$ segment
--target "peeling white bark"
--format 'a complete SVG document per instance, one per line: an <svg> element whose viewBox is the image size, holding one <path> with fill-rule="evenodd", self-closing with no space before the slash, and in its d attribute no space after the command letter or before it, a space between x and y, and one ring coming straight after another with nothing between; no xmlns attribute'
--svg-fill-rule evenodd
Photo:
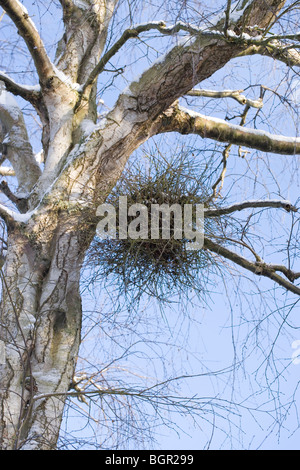
<svg viewBox="0 0 300 470"><path fill-rule="evenodd" d="M39 166L34 158L32 148L28 136L22 112L19 107L18 104L11 94L6 91L3 82L0 82L0 119L2 126L2 130L3 138L2 143L6 148L7 158L10 162L17 177L19 185L19 191L29 192L41 174Z"/></svg>
<svg viewBox="0 0 300 470"><path fill-rule="evenodd" d="M276 135L260 129L254 129L232 124L222 119L203 115L193 110L180 106L176 103L159 118L153 128L153 133L174 132L196 134L204 138L209 138L220 142L224 142L242 146L276 154L291 155L300 155L300 137L289 137L281 135Z"/></svg>

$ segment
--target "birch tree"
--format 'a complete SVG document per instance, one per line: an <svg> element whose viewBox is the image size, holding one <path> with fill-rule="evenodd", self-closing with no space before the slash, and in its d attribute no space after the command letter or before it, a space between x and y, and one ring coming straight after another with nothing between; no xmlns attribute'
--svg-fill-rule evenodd
<svg viewBox="0 0 300 470"><path fill-rule="evenodd" d="M237 125L227 119L203 114L183 104L182 99L232 100L244 109L262 110L264 105L264 89L254 98L245 90L204 89L200 84L233 62L249 56L270 58L269 67L274 62L295 71L300 66L299 32L281 28L285 19L299 15L299 3L282 0L253 0L220 2L217 13L204 16L205 8L196 1L189 6L194 18L180 17L181 8L186 8L186 2L178 2L178 18L169 23L151 4L144 12L142 2L134 2L126 25L115 18L126 7L118 0L60 0L56 7L62 11L63 37L57 42L55 57L51 59L52 52L43 39L30 9L30 2L15 0L0 0L5 18L15 28L30 59L38 82L24 85L15 80L9 68L0 71L1 175L15 182L13 189L4 178L1 187L3 201L0 207L0 215L6 227L7 236L2 264L1 337L0 394L0 445L3 450L55 449L61 424L65 402L73 380L81 338L82 304L80 293L80 272L87 251L96 233L97 207L104 202L120 178L128 160L136 149L153 137L171 132L180 135L197 135L203 139L226 144L220 175L212 189L213 197L217 198L223 184L230 147L237 146L241 152L251 149L273 156L284 155L288 161L297 159L300 152L300 139L297 135L289 136L246 125L244 118ZM97 113L99 93L108 73L126 75L126 68L109 67L125 48L133 51L149 38L149 34L155 35L157 41L170 38L170 49L146 66L137 78L128 78L128 87L119 93L112 108L100 117ZM264 276L296 297L300 294L299 274L291 265L271 264L252 251L247 258L232 247L227 247L206 235L203 248L254 276ZM240 200L221 209L207 209L206 217L238 213L250 208L262 208L272 211L286 211L290 216L298 211L294 202L283 197L264 200ZM35 154L19 98L30 104L41 124L41 153ZM139 23L134 22L138 9L145 18L150 11L151 18Z"/></svg>

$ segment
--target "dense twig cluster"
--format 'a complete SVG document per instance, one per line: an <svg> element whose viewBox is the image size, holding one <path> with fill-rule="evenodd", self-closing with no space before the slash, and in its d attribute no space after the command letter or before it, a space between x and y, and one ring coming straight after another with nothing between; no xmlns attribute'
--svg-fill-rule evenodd
<svg viewBox="0 0 300 470"><path fill-rule="evenodd" d="M189 204L195 208L196 204L203 204L207 209L210 193L210 178L205 167L185 151L168 161L160 156L147 156L143 164L132 164L126 171L107 201L116 208L117 220L117 239L105 239L97 237L94 241L88 253L87 264L93 268L93 280L100 279L104 280L115 287L120 295L124 294L130 298L136 300L146 293L162 301L166 300L174 295L187 296L190 289L194 289L201 297L207 290L207 270L214 264L213 257L205 249L189 250L190 241L183 237L177 240L174 235L174 214L171 213L170 238L162 239L162 224L160 218L160 239L143 239L119 238L118 233L119 219L118 204L119 196L127 196L127 202L128 208L134 204L143 204L148 209L149 235L151 230L151 204L166 204L170 207L175 204L180 206L184 215L184 205ZM205 233L212 233L218 230L219 218L205 220ZM194 210L193 217L193 224L197 223ZM128 223L134 218L129 216ZM215 203L210 202L210 208Z"/></svg>

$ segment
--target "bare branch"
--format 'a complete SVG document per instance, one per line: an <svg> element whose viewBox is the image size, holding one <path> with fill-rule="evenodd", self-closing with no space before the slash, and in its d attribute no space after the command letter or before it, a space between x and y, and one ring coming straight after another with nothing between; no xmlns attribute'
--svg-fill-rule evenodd
<svg viewBox="0 0 300 470"><path fill-rule="evenodd" d="M225 148L222 154L223 156L222 160L222 164L223 168L221 173L215 182L212 186L213 191L209 199L210 202L220 196L221 191L224 185L224 182L227 169L227 163L232 145L230 142ZM251 107L247 104L241 116L240 126L244 126L245 125L246 117L250 108ZM239 147L239 155L242 156L241 153L241 147ZM218 192L217 193L217 188L218 188ZM220 184L219 189L218 187Z"/></svg>
<svg viewBox="0 0 300 470"><path fill-rule="evenodd" d="M19 33L26 43L35 64L41 83L44 83L47 79L53 75L53 67L45 49L44 45L36 28L28 13L27 9L17 0L0 0L0 5L6 12L17 27Z"/></svg>
<svg viewBox="0 0 300 470"><path fill-rule="evenodd" d="M300 137L287 137L280 135L274 135L268 132L252 129L237 125L231 124L224 120L206 116L200 114L182 107L176 104L166 112L161 115L155 124L153 129L155 133L174 132L178 132L182 134L197 134L204 138L209 138L220 142L224 142L247 147L266 152L276 153L274 154L293 155L300 154Z"/></svg>
<svg viewBox="0 0 300 470"><path fill-rule="evenodd" d="M225 13L225 20L224 31L225 35L227 31L228 30L230 22L230 14L231 12L232 2L231 0L227 0L227 5Z"/></svg>
<svg viewBox="0 0 300 470"><path fill-rule="evenodd" d="M212 241L212 240L205 237L204 242L204 247L210 251L215 253L231 261L249 271L257 275L263 276L271 279L289 291L295 294L300 295L300 288L278 275L274 269L275 265L274 266L263 263L252 262L234 252L223 246ZM294 274L297 276L299 274Z"/></svg>
<svg viewBox="0 0 300 470"><path fill-rule="evenodd" d="M294 2L289 5L283 10L279 13L277 15L276 21L278 22L280 18L281 18L289 12L293 11L295 9L299 8L299 0L295 0Z"/></svg>
<svg viewBox="0 0 300 470"><path fill-rule="evenodd" d="M266 45L274 43L275 45L278 41L280 44L280 42L288 40L299 42L300 38L300 33L298 32L293 34L280 35L276 35L272 34L271 36L264 37L264 39L260 40L260 45ZM297 47L297 44L291 44L291 46Z"/></svg>
<svg viewBox="0 0 300 470"><path fill-rule="evenodd" d="M204 209L204 213L205 217L218 217L224 215L230 214L234 212L244 210L250 208L282 208L289 212L296 212L299 210L288 201L280 200L259 200L257 201L246 201L239 203L234 204L230 206L216 209Z"/></svg>
<svg viewBox="0 0 300 470"><path fill-rule="evenodd" d="M199 97L216 98L230 98L234 99L241 104L260 109L263 107L263 102L261 98L255 100L249 99L242 95L243 90L232 90L216 91L200 89L195 89L188 91L187 96Z"/></svg>
<svg viewBox="0 0 300 470"><path fill-rule="evenodd" d="M300 272L295 272L289 269L285 266L281 265L269 264L264 263L263 262L262 267L269 269L273 271L277 271L281 272L292 282L300 278ZM257 263L258 265L259 267L259 263Z"/></svg>
<svg viewBox="0 0 300 470"><path fill-rule="evenodd" d="M222 153L222 169L221 173L217 179L212 186L212 193L209 199L209 201L215 200L218 196L219 197L221 192L224 185L224 182L227 169L227 162L229 157L232 144L228 144ZM218 185L220 185L219 187L218 189Z"/></svg>

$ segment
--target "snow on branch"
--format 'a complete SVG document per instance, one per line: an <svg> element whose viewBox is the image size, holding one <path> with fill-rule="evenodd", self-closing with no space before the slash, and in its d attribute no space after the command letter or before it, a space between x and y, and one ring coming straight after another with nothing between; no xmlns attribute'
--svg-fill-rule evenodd
<svg viewBox="0 0 300 470"><path fill-rule="evenodd" d="M161 35L172 35L181 32L185 32L192 36L200 36L210 38L222 39L225 41L242 42L245 44L260 44L264 45L275 38L271 37L262 39L262 36L257 37L253 37L248 34L242 33L239 35L231 30L227 30L230 16L230 24L237 25L241 23L247 18L247 25L251 26L250 16L256 17L259 12L262 16L260 22L267 25L274 16L274 8L278 9L277 0L267 1L263 8L261 4L252 11L252 6L256 4L256 1L248 2L243 2L241 7L239 1L234 3L232 6L230 1L226 12L212 20L212 27L199 27L180 21L168 27L164 21L157 21L136 25L131 28L126 29L120 37L115 43L103 56L91 73L83 88L83 91L94 82L97 77L103 70L112 57L116 55L123 45L131 38L137 38L139 34L153 30L157 30ZM298 39L299 34L292 35L293 39ZM219 24L224 25L225 31L223 31L223 25L221 29ZM275 4L273 8L272 4Z"/></svg>
<svg viewBox="0 0 300 470"><path fill-rule="evenodd" d="M300 67L300 53L295 46L295 44L285 44L277 40L263 45L259 44L252 44L245 50L238 55L238 57L249 56L258 54L259 55L263 55L280 61L291 67L293 66Z"/></svg>
<svg viewBox="0 0 300 470"><path fill-rule="evenodd" d="M38 99L39 99L41 95L40 91L40 87L39 85L31 86L22 85L16 82L10 77L2 71L0 71L0 81L4 82L6 87L6 90L14 94L15 95L20 96L27 101L33 103Z"/></svg>
<svg viewBox="0 0 300 470"><path fill-rule="evenodd" d="M0 204L0 217L4 220L7 225L13 226L17 224L23 223L27 223L30 219L34 212L28 212L24 214L21 214L14 211L8 208L2 204Z"/></svg>
<svg viewBox="0 0 300 470"><path fill-rule="evenodd" d="M0 176L15 176L15 172L13 168L9 167L6 167L0 166Z"/></svg>
<svg viewBox="0 0 300 470"><path fill-rule="evenodd" d="M248 2L246 1L242 2L239 0L232 2L232 0L227 0L227 5L225 9L209 18L209 21L212 27L216 29L225 31L234 25L235 26L242 18L244 14Z"/></svg>
<svg viewBox="0 0 300 470"><path fill-rule="evenodd" d="M264 35L267 29L268 33L272 25L278 21L290 9L289 5L286 10L280 12L285 2L281 0L266 0L263 2L260 0L246 1L242 2L239 0L235 2L228 0L226 9L221 13L210 19L211 25L211 30L216 29L221 32L230 40L243 42L249 46L246 50L240 53L240 56L258 54L266 55L282 61L290 66L300 66L300 55L296 48L299 48L300 31L298 30L291 34L270 34ZM244 32L246 27L247 33Z"/></svg>
<svg viewBox="0 0 300 470"><path fill-rule="evenodd" d="M266 45L270 43L272 43L276 44L277 41L281 41L280 42L288 40L289 41L294 41L299 42L300 40L300 31L297 32L292 34L275 35L273 34L270 36L264 37L260 42L261 45ZM292 45L297 47L297 45L294 44Z"/></svg>
<svg viewBox="0 0 300 470"><path fill-rule="evenodd" d="M5 90L4 83L0 81L0 116L2 140L2 147L4 148L5 156L10 162L17 178L20 192L29 192L41 174L40 167L35 159L31 145L29 141L27 130L22 112L13 96Z"/></svg>
<svg viewBox="0 0 300 470"><path fill-rule="evenodd" d="M166 112L161 115L154 126L154 132L157 134L167 132L178 132L182 134L195 134L199 135L203 138L209 138L220 142L224 142L247 147L266 152L287 155L293 155L300 154L300 137L286 137L282 135L275 135L266 131L254 129L232 124L227 121L220 119L203 115L175 104Z"/></svg>
<svg viewBox="0 0 300 470"><path fill-rule="evenodd" d="M241 94L245 90L230 90L216 91L200 89L193 89L188 92L186 96L200 97L215 98L219 99L220 98L231 98L235 100L241 104L260 109L263 107L263 102L261 98L254 100L248 98Z"/></svg>
<svg viewBox="0 0 300 470"><path fill-rule="evenodd" d="M20 35L24 40L33 59L41 82L43 82L53 75L53 66L48 56L43 43L34 23L31 19L27 10L20 2L19 0L0 0L0 5L6 12L17 27Z"/></svg>
<svg viewBox="0 0 300 470"><path fill-rule="evenodd" d="M201 27L180 21L168 26L164 21L156 21L135 25L133 27L126 29L112 47L104 54L87 79L79 91L83 97L87 87L94 83L97 78L109 62L120 50L127 41L132 38L138 38L140 34L150 31L155 30L164 35L173 35L182 32L188 34L189 38L185 38L185 45L192 45L191 38L223 41L232 47L233 57L235 47L237 55L243 50L247 49L253 45L256 47L266 47L272 37L265 38L261 35L257 36L257 28L261 31L276 18L276 13L283 7L279 0L267 0L263 2L260 0L246 1L228 2L226 12L222 12L222 21L218 17L213 20L211 27ZM263 105L258 100L246 100L250 105L258 108ZM254 35L246 33L240 27L245 24L254 30ZM226 30L226 24L235 26L242 31L238 34L232 30ZM235 99L242 102L244 97L236 95ZM163 61L164 57L158 60ZM189 52L188 47L185 52ZM224 26L220 27L221 22Z"/></svg>

